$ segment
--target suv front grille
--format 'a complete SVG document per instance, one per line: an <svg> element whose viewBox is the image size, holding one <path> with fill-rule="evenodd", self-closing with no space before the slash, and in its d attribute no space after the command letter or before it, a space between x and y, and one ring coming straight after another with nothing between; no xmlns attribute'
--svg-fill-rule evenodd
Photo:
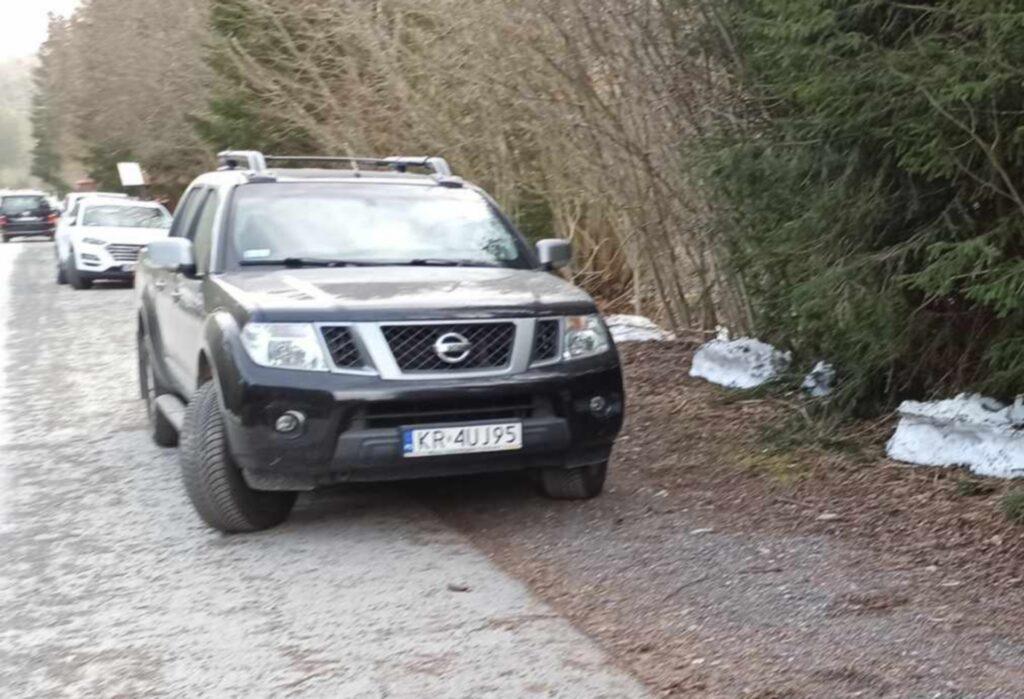
<svg viewBox="0 0 1024 699"><path fill-rule="evenodd" d="M557 357L559 348L559 321L556 319L537 320L534 341L533 355L532 360L536 362L551 360Z"/></svg>
<svg viewBox="0 0 1024 699"><path fill-rule="evenodd" d="M121 244L107 244L106 249L114 260L120 262L136 262L143 247L139 245Z"/></svg>
<svg viewBox="0 0 1024 699"><path fill-rule="evenodd" d="M360 351L351 331L348 327L340 326L328 326L321 329L322 334L328 348L334 364L337 368L359 368L364 365Z"/></svg>
<svg viewBox="0 0 1024 699"><path fill-rule="evenodd" d="M403 372L455 371L506 368L510 363L515 337L516 325L510 322L489 323L429 324L383 326L382 330L396 362ZM435 348L443 337L449 344L465 341L466 345L464 352L453 351L447 354L447 362Z"/></svg>
<svg viewBox="0 0 1024 699"><path fill-rule="evenodd" d="M454 400L411 401L405 402L394 401L368 404L361 416L366 428L388 428L420 424L451 423L462 423L487 420L511 420L524 419L534 416L551 414L550 400L537 396L515 396L511 397L465 398Z"/></svg>

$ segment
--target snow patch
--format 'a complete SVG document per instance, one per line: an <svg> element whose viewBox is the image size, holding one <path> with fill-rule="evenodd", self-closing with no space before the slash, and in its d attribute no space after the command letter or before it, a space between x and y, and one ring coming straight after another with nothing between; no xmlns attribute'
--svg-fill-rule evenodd
<svg viewBox="0 0 1024 699"><path fill-rule="evenodd" d="M729 341L727 332L720 330L719 337L702 345L695 354L690 372L691 377L703 378L713 383L732 388L751 388L759 386L786 370L791 360L790 353L780 351L768 344L752 338L742 338Z"/></svg>
<svg viewBox="0 0 1024 699"><path fill-rule="evenodd" d="M614 314L605 317L605 321L613 338L616 343L631 342L660 341L674 340L675 336L671 333L662 329L651 320L643 316L636 315Z"/></svg>
<svg viewBox="0 0 1024 699"><path fill-rule="evenodd" d="M979 475L1007 478L1024 477L1024 406L1020 398L1010 407L995 400L974 394L961 394L952 399L928 402L904 401L899 408L900 419L894 434L887 444L887 454L895 460L916 465L949 467L964 466Z"/></svg>
<svg viewBox="0 0 1024 699"><path fill-rule="evenodd" d="M804 391L812 397L822 397L830 395L834 389L836 374L834 366L826 361L819 361L806 376L801 386Z"/></svg>

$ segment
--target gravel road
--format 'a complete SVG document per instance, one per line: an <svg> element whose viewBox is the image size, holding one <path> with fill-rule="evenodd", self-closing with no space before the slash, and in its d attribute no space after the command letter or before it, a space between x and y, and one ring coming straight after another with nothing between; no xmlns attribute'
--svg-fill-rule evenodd
<svg viewBox="0 0 1024 699"><path fill-rule="evenodd" d="M3 697L97 696L562 697L642 697L645 690L580 632L496 566L480 550L399 487L331 492L302 498L289 523L259 535L225 537L203 527L191 510L179 480L175 451L158 449L148 440L135 380L131 289L113 286L81 291L55 286L50 243L17 242L0 247L0 534L4 543L0 571L0 690Z"/></svg>

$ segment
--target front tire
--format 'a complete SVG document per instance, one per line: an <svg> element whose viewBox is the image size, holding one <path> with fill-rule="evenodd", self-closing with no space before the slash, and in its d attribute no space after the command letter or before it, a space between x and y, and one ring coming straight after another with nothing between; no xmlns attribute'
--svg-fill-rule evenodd
<svg viewBox="0 0 1024 699"><path fill-rule="evenodd" d="M226 533L252 532L269 528L281 523L288 517L296 498L295 492L258 491L251 488L243 480L241 472L231 458L215 383L207 382L200 387L187 407L181 439L180 457L183 480L188 495L196 511L208 525Z"/></svg>
<svg viewBox="0 0 1024 699"><path fill-rule="evenodd" d="M69 255L69 263L66 268L67 276L69 282L72 287L77 290L82 290L92 288L92 280L84 278L76 266L74 250L72 249Z"/></svg>
<svg viewBox="0 0 1024 699"><path fill-rule="evenodd" d="M541 491L545 496L553 499L574 500L590 499L602 493L607 471L607 461L603 463L568 469L562 468L547 468L540 471L539 486Z"/></svg>
<svg viewBox="0 0 1024 699"><path fill-rule="evenodd" d="M146 405L147 416L150 427L150 435L155 444L162 447L173 447L178 444L179 438L177 431L162 412L155 406L157 397L168 392L161 385L155 374L145 338L140 334L138 344L138 363L140 394Z"/></svg>

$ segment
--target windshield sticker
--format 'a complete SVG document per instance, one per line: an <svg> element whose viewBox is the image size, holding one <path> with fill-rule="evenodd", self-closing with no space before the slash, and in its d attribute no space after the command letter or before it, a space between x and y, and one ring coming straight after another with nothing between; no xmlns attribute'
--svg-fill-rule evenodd
<svg viewBox="0 0 1024 699"><path fill-rule="evenodd" d="M251 249L243 251L243 259L264 259L270 257L272 251L269 249Z"/></svg>

